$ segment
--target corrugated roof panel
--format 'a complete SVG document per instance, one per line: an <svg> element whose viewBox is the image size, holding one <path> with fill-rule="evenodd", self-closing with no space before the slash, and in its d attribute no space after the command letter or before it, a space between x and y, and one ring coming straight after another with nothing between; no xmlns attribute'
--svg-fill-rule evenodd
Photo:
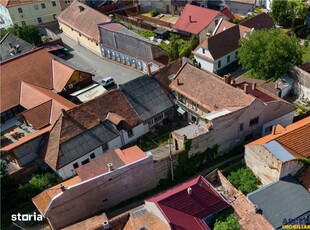
<svg viewBox="0 0 310 230"><path fill-rule="evenodd" d="M264 143L264 147L266 147L269 152L273 155L279 160L283 162L289 161L295 159L295 157L289 153L286 149L281 146L277 141L274 140L269 142L265 144Z"/></svg>

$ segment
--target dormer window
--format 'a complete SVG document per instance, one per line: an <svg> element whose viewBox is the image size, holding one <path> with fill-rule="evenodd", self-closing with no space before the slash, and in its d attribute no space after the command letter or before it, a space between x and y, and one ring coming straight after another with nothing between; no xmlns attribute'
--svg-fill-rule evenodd
<svg viewBox="0 0 310 230"><path fill-rule="evenodd" d="M205 54L205 50L206 49L202 48L202 53Z"/></svg>

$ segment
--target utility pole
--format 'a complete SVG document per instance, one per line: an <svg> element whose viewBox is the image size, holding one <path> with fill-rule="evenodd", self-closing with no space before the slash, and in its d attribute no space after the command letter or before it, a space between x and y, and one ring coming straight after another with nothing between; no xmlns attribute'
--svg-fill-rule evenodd
<svg viewBox="0 0 310 230"><path fill-rule="evenodd" d="M171 140L170 142L171 138L171 133L169 133L169 142L168 140L169 148L169 156L170 160L171 174L171 178L173 182L174 180L174 176L173 161L172 155L171 144Z"/></svg>

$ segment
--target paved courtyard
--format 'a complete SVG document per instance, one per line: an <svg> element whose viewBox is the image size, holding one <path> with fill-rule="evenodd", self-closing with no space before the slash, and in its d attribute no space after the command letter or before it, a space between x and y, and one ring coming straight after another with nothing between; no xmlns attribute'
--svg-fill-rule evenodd
<svg viewBox="0 0 310 230"><path fill-rule="evenodd" d="M117 84L122 84L132 80L138 77L143 75L144 73L137 70L115 62L113 62L98 56L84 47L80 45L72 39L62 33L54 27L55 28L49 28L59 36L61 37L65 47L69 50L70 54L63 58L69 64L78 69L86 71L94 74L94 80L99 81L104 78L108 76L112 76Z"/></svg>

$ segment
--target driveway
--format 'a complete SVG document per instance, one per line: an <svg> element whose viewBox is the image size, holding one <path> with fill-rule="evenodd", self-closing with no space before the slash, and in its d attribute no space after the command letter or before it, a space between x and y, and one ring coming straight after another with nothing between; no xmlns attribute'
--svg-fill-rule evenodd
<svg viewBox="0 0 310 230"><path fill-rule="evenodd" d="M95 75L93 79L96 81L99 81L104 78L108 76L112 76L117 84L123 84L145 74L135 69L113 62L109 61L100 57L82 46L64 34L62 33L56 34L61 37L65 47L70 51L70 54L63 58L69 64L76 68L80 70L89 72Z"/></svg>

